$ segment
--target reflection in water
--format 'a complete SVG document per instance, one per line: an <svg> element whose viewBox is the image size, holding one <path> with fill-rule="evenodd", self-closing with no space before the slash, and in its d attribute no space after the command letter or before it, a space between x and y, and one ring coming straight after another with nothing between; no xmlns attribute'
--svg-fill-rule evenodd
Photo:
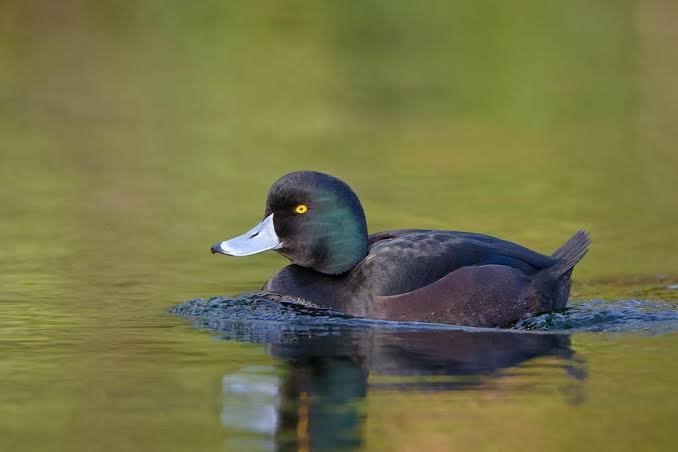
<svg viewBox="0 0 678 452"><path fill-rule="evenodd" d="M498 331L421 328L386 325L323 327L318 325L303 332L291 330L285 335L285 325L296 326L274 322L256 322L249 326L245 323L228 322L220 324L225 338L266 343L270 354L287 362L284 375L281 379L269 368L247 368L236 374L226 375L223 380L224 400L221 419L225 426L266 436L270 439L267 449L296 450L352 449L362 445L364 417L360 402L369 390L404 391L445 391L485 389L507 369L537 357L553 356L575 382L585 377L580 364L573 357L568 334L536 334ZM261 334L266 328L276 331L271 334Z"/></svg>
<svg viewBox="0 0 678 452"><path fill-rule="evenodd" d="M417 420L423 408L402 409L424 392L437 394L426 399L423 413L435 410L436 400L441 400L444 412L464 416L468 407L482 411L487 408L473 404L479 400L492 400L500 405L506 394L525 396L524 403L532 408L535 400L552 399L555 380L556 396L568 404L591 403L584 395L582 381L586 376L582 358L572 351L569 332L640 332L655 334L678 332L678 311L673 303L632 300L578 302L565 310L533 317L521 322L512 330L461 328L448 325L390 322L356 318L298 303L295 299L263 292L191 300L171 308L169 312L194 319L196 326L219 332L224 340L264 344L268 353L284 362L283 371L270 367L247 367L223 377L222 425L238 436L234 450L261 448L275 450L349 449L362 446L375 430L393 432L392 418L382 418L385 403L400 423ZM466 428L456 423L449 426L461 432ZM564 377L565 385L554 377L553 372ZM513 398L511 408L521 403ZM445 435L455 437L451 429Z"/></svg>

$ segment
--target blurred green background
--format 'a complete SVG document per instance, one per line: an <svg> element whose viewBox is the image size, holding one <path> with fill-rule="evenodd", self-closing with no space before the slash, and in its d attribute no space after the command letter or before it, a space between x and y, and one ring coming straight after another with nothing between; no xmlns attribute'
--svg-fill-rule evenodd
<svg viewBox="0 0 678 452"><path fill-rule="evenodd" d="M166 306L189 298L257 289L285 260L271 253L240 260L210 256L209 245L242 232L261 219L267 188L276 178L293 169L317 169L341 177L357 191L366 210L370 232L408 227L466 230L497 235L549 253L581 227L591 231L594 247L575 273L574 298L648 297L675 300L678 269L678 55L678 5L674 0L472 1L235 1L121 0L113 2L76 0L0 0L0 349L1 353L0 438L15 450L38 450L48 437L55 449L83 450L99 440L104 450L220 448L213 380L230 364L272 361L259 346L215 343L163 314ZM633 442L615 427L642 411L657 442L671 417L655 407L667 394L659 390L616 413L608 431L577 430L590 440L629 448ZM660 370L667 352L676 357L676 340L671 336L654 339L657 361L640 367ZM620 388L643 387L657 375L620 378ZM490 438L470 438L491 450L498 445ZM596 350L599 339L587 338L583 350ZM460 440L479 430L469 420ZM500 424L505 406L490 412ZM188 437L180 436L176 425L190 427ZM549 400L528 401L539 407L549 406ZM545 412L530 409L536 423Z"/></svg>
<svg viewBox="0 0 678 452"><path fill-rule="evenodd" d="M547 252L558 246L578 227L590 228L595 242L592 253L578 269L578 275L590 278L624 275L675 274L678 269L678 218L676 128L678 113L678 60L675 56L674 2L444 2L311 2L303 1L186 3L161 1L81 2L1 2L2 126L3 234L19 257L54 248L66 256L74 251L131 257L152 254L160 260L200 261L208 283L228 269L247 267L273 269L284 262L269 256L242 261L210 260L205 246L242 230L260 218L267 188L278 176L295 169L320 169L344 178L356 189L365 205L371 231L404 227L428 227L479 231L503 236ZM39 221L26 221L40 212Z"/></svg>

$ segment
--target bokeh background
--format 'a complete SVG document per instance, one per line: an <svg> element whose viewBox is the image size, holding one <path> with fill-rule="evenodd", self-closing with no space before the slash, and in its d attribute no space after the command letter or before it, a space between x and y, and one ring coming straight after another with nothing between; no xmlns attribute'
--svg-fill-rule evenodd
<svg viewBox="0 0 678 452"><path fill-rule="evenodd" d="M227 366L270 360L260 347L230 344L215 348L208 335L190 331L164 315L165 307L189 298L255 289L286 260L272 253L237 260L209 255L210 244L244 232L261 218L267 189L281 174L298 169L319 169L344 179L360 194L371 231L412 227L468 230L497 235L549 253L581 227L590 230L594 247L575 273L574 298L614 298L636 296L674 299L678 261L678 54L678 4L673 0L471 1L423 1L369 0L333 2L304 0L218 1L141 0L97 1L0 0L0 344L3 393L0 397L0 438L17 450L41 450L46 437L56 449L85 450L94 442L113 451L146 447L219 449L212 379ZM656 407L666 396L659 391L616 413L614 420L646 408L647 427L659 442L676 405L660 415ZM498 445L474 432L488 420L477 413L455 439ZM423 427L417 447L447 444L449 432L432 434ZM627 447L634 441L610 422L604 441ZM525 402L514 410L536 421L544 416ZM551 437L534 428L534 448L547 446ZM651 374L619 382L625 389L644 384ZM571 427L590 442L599 437L583 425ZM507 414L497 405L496 423ZM175 426L186 425L185 437Z"/></svg>
<svg viewBox="0 0 678 452"><path fill-rule="evenodd" d="M499 234L546 252L555 248L580 226L590 229L596 245L577 273L584 277L669 273L678 270L678 219L677 172L678 66L674 1L520 2L339 2L278 1L248 2L205 1L195 5L177 1L68 2L3 2L1 13L3 218L3 235L20 256L32 257L52 249L68 254L124 255L132 266L140 255L201 262L210 282L230 267L267 265L271 257L217 263L204 253L207 244L241 231L260 218L268 185L287 171L306 168L326 171L348 180L364 201L371 231L403 227L451 228Z"/></svg>

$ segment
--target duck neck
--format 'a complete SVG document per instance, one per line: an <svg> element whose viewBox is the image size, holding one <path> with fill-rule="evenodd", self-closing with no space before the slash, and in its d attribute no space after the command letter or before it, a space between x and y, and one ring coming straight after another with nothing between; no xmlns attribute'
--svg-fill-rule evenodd
<svg viewBox="0 0 678 452"><path fill-rule="evenodd" d="M309 267L319 272L330 275L336 275L348 272L364 259L368 252L367 226L363 210L356 196L355 202L336 202L335 207L321 213L325 224L329 224L333 227L325 227L318 225L316 239L312 245L313 249L312 258Z"/></svg>

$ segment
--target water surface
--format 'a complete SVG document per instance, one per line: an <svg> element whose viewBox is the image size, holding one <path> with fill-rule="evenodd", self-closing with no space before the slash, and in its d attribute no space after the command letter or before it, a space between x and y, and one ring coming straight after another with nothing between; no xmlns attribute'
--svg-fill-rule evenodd
<svg viewBox="0 0 678 452"><path fill-rule="evenodd" d="M675 332L678 274L678 129L678 60L673 58L678 12L668 1L522 2L365 1L328 4L307 1L219 2L65 0L0 3L0 449L16 451L178 451L326 447L384 450L609 450L675 450L673 428L678 417L678 337ZM198 325L165 312L168 307L189 299L256 290L286 260L271 253L238 260L209 255L210 244L243 232L261 218L267 188L281 173L304 168L326 171L348 180L363 200L370 231L408 227L472 230L500 236L548 253L581 227L591 231L593 248L575 272L573 314L537 319L517 333L344 324L310 330L295 320Z"/></svg>

